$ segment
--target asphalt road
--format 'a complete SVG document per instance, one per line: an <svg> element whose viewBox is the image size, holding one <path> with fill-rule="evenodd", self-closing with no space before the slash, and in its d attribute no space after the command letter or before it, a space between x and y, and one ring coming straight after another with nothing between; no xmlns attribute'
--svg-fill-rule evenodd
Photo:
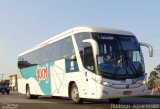
<svg viewBox="0 0 160 109"><path fill-rule="evenodd" d="M160 109L160 97L138 97L126 98L122 98L119 103L115 104L111 103L110 104L108 100L102 101L88 100L86 101L82 104L73 104L72 101L67 98L55 98L43 96L38 99L26 99L26 96L18 93L16 92L11 92L11 94L9 95L4 95L0 94L0 109L125 109L123 108L128 109Z"/></svg>

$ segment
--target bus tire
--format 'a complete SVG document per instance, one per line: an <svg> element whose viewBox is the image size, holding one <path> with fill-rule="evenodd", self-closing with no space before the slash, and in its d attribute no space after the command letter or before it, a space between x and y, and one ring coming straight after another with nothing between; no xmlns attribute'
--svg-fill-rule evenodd
<svg viewBox="0 0 160 109"><path fill-rule="evenodd" d="M73 103L77 104L81 104L83 101L83 99L79 97L79 92L76 84L74 82L71 87L70 93L70 97L73 102Z"/></svg>
<svg viewBox="0 0 160 109"><path fill-rule="evenodd" d="M10 93L10 91L7 91L8 96Z"/></svg>
<svg viewBox="0 0 160 109"><path fill-rule="evenodd" d="M26 95L28 99L32 99L36 98L36 96L35 96L31 94L30 93L30 88L28 84L26 87ZM39 97L37 97L37 98L38 98Z"/></svg>
<svg viewBox="0 0 160 109"><path fill-rule="evenodd" d="M110 101L108 102L114 103L118 103L120 99L121 98L113 98L108 100Z"/></svg>

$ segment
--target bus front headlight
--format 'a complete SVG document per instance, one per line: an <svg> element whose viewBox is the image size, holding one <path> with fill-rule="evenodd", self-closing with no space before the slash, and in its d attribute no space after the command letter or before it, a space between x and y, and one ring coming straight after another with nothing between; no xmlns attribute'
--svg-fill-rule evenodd
<svg viewBox="0 0 160 109"><path fill-rule="evenodd" d="M141 82L143 83L141 84L146 84L146 80L145 80Z"/></svg>
<svg viewBox="0 0 160 109"><path fill-rule="evenodd" d="M109 83L105 81L106 82L102 82L103 85L109 85Z"/></svg>
<svg viewBox="0 0 160 109"><path fill-rule="evenodd" d="M142 85L145 85L146 84L146 80L141 80L143 81L136 82Z"/></svg>
<svg viewBox="0 0 160 109"><path fill-rule="evenodd" d="M97 84L98 83L102 85L109 86L112 84L106 81L101 80L97 80Z"/></svg>

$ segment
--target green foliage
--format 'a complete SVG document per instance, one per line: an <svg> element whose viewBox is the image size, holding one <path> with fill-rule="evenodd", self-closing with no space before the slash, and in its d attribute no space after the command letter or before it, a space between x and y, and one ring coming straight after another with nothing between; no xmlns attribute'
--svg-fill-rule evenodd
<svg viewBox="0 0 160 109"><path fill-rule="evenodd" d="M148 88L151 89L154 87L155 87L156 80L157 82L160 78L160 63L155 69L154 67L154 71L151 71L148 82Z"/></svg>

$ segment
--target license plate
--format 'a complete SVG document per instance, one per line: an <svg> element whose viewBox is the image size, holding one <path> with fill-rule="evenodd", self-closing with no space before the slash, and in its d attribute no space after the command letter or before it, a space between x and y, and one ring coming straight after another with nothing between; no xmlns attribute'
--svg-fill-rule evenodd
<svg viewBox="0 0 160 109"><path fill-rule="evenodd" d="M124 90L123 95L128 95L132 94L132 91L125 91Z"/></svg>

